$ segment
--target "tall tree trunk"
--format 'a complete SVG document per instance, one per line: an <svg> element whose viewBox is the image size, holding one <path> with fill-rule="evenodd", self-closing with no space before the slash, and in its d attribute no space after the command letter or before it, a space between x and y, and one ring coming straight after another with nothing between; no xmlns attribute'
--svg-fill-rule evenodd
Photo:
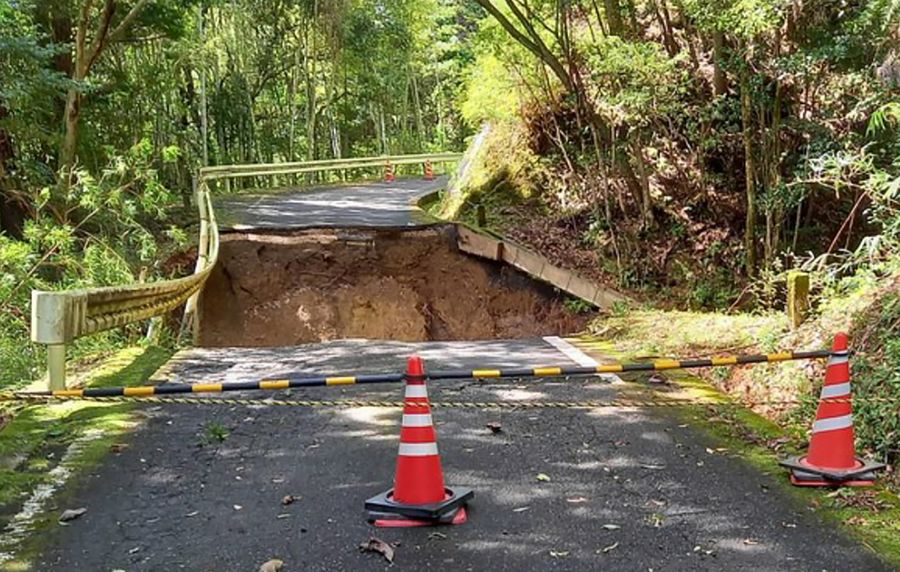
<svg viewBox="0 0 900 572"><path fill-rule="evenodd" d="M714 95L718 96L726 94L728 89L727 78L723 69L725 42L724 34L717 30L713 35L713 91Z"/></svg>
<svg viewBox="0 0 900 572"><path fill-rule="evenodd" d="M606 16L608 23L610 35L623 37L625 31L623 21L621 15L621 8L618 0L604 0L604 7Z"/></svg>
<svg viewBox="0 0 900 572"><path fill-rule="evenodd" d="M675 39L671 23L671 19L667 8L665 0L657 0L653 6L658 21L663 33L663 42L666 50L669 57L675 57L679 51L678 45Z"/></svg>
<svg viewBox="0 0 900 572"><path fill-rule="evenodd" d="M112 20L118 8L118 0L106 0L90 42L87 36L92 17L92 0L84 0L75 36L75 56L70 77L76 83L81 83L86 80L93 66L111 43L121 40L149 0L138 0L114 29L112 25ZM60 167L70 171L76 159L78 129L83 95L79 88L70 88L67 93L64 114L64 136L60 151Z"/></svg>
<svg viewBox="0 0 900 572"><path fill-rule="evenodd" d="M744 242L745 252L745 265L748 276L754 276L756 269L756 197L755 164L753 148L754 131L753 126L751 89L750 84L749 69L745 63L740 73L742 132L745 157L746 222Z"/></svg>
<svg viewBox="0 0 900 572"><path fill-rule="evenodd" d="M64 136L60 152L59 162L60 166L68 170L74 166L76 153L78 129L82 96L78 90L73 88L68 90L66 100L64 115ZM73 77L74 80L79 81L84 78Z"/></svg>
<svg viewBox="0 0 900 572"><path fill-rule="evenodd" d="M209 166L208 127L207 80L205 68L199 70L200 74L200 131L202 142L202 166ZM202 0L198 8L198 33L201 46L205 43L205 27L204 23L205 11Z"/></svg>
<svg viewBox="0 0 900 572"><path fill-rule="evenodd" d="M11 137L4 129L0 128L0 231L14 238L22 238L25 215L25 211L21 204L14 197L9 188L10 183L9 166L14 158L14 149ZM0 99L0 123L8 117L8 111Z"/></svg>
<svg viewBox="0 0 900 572"><path fill-rule="evenodd" d="M412 85L415 111L415 120L419 146L421 147L426 138L424 126L420 96L417 77L413 74L412 81Z"/></svg>
<svg viewBox="0 0 900 572"><path fill-rule="evenodd" d="M648 225L652 223L652 199L650 191L650 186L645 157L643 149L639 136L635 133L630 139L633 158L638 172L640 186L642 225Z"/></svg>
<svg viewBox="0 0 900 572"><path fill-rule="evenodd" d="M772 122L768 133L767 184L767 189L773 198L766 202L766 223L767 227L765 261L767 265L771 263L779 251L784 220L784 203L779 190L781 183L781 147L780 132L782 120L783 90L782 82L776 76L775 80L775 93L772 108ZM781 57L781 35L780 31L776 34L775 51L775 58Z"/></svg>

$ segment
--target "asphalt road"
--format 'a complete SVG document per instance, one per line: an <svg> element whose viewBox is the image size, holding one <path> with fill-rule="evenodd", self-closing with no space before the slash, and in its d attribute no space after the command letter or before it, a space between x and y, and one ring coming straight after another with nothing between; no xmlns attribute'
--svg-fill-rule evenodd
<svg viewBox="0 0 900 572"><path fill-rule="evenodd" d="M220 226L224 230L257 230L356 227L414 227L429 224L433 221L414 206L416 199L446 186L447 176L441 176L431 181L419 179L399 179L393 183L375 182L337 187L323 187L285 191L260 195L235 196L217 201L215 207Z"/></svg>
<svg viewBox="0 0 900 572"><path fill-rule="evenodd" d="M89 512L69 526L55 529L35 570L254 571L271 557L285 561L285 570L487 570L756 571L889 570L870 553L807 510L797 506L775 484L787 477L760 473L663 409L528 410L508 411L436 409L434 414L447 482L476 489L467 525L416 529L375 529L364 521L363 500L391 486L398 439L400 410L369 408L339 410L259 406L143 406L138 414L146 419L123 452L111 454L103 465L69 489L67 506L85 506ZM411 351L421 352L430 368L570 364L567 358L542 340L527 341L405 344L343 341L292 348L191 350L174 360L165 375L184 382L239 379L288 371L335 373L340 371L371 372L396 370ZM604 378L522 382L437 381L429 387L434 400L612 399L623 386ZM400 399L400 385L372 387L356 386L295 391L289 397ZM374 535L397 546L393 568L377 554L359 552L358 545ZM484 426L499 421L503 431L495 435ZM301 497L287 507L280 503L285 494ZM210 435L229 431L221 443Z"/></svg>

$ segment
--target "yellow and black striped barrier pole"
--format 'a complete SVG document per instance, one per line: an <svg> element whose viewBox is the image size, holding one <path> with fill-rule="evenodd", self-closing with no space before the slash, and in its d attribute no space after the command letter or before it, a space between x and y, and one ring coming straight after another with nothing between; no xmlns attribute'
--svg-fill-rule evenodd
<svg viewBox="0 0 900 572"><path fill-rule="evenodd" d="M289 377L248 382L179 384L169 383L152 386L92 388L59 390L39 392L24 392L15 394L24 397L67 397L71 398L92 397L142 397L194 393L215 393L235 391L281 390L294 388L379 383L397 383L403 380L403 374L371 374L373 375L338 376Z"/></svg>
<svg viewBox="0 0 900 572"><path fill-rule="evenodd" d="M428 378L433 380L448 379L530 377L545 377L587 375L630 372L661 371L665 370L728 366L762 363L771 363L795 360L826 358L832 354L827 350L816 351L784 352L777 353L678 360L674 359L663 359L645 362L600 364L596 366L493 369L455 370L426 372Z"/></svg>
<svg viewBox="0 0 900 572"><path fill-rule="evenodd" d="M549 366L528 368L449 370L425 372L429 380L509 378L579 376L614 373L655 371L728 366L824 358L830 357L831 352L827 350L814 351L788 352L739 356L729 356L687 360L663 359L647 362L601 364L588 367L576 367ZM67 398L145 397L193 393L216 393L238 391L275 390L309 387L388 383L398 383L403 381L404 373L383 374L289 377L248 382L180 384L168 383L152 386L91 388L15 393L18 398L39 398L44 397Z"/></svg>

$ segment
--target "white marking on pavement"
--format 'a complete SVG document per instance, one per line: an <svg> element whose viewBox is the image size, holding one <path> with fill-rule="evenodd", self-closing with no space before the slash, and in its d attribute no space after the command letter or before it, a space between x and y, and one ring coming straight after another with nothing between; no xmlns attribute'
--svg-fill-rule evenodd
<svg viewBox="0 0 900 572"><path fill-rule="evenodd" d="M53 497L57 490L63 486L72 474L75 460L82 452L86 444L93 441L104 433L99 430L89 430L69 445L58 465L49 471L47 475L48 481L35 487L30 497L25 501L20 512L13 516L0 538L0 565L14 558L15 554L7 551L13 549L28 536L34 527L35 522L40 515L44 513L48 503Z"/></svg>
<svg viewBox="0 0 900 572"><path fill-rule="evenodd" d="M545 342L552 346L571 360L580 366L585 367L596 367L598 362L569 342L557 336L548 336L543 338ZM605 379L613 383L623 383L622 379L617 375L613 374L598 374L598 377Z"/></svg>
<svg viewBox="0 0 900 572"><path fill-rule="evenodd" d="M542 339L580 366L585 367L594 367L598 365L596 361L586 354L562 338L555 336L549 336Z"/></svg>

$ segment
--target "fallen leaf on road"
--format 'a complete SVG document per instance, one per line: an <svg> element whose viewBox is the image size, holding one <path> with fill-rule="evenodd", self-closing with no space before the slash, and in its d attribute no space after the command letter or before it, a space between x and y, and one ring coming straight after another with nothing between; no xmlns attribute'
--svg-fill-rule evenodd
<svg viewBox="0 0 900 572"><path fill-rule="evenodd" d="M60 516L58 520L62 523L68 522L76 519L82 516L87 512L86 508L81 507L81 508L65 510Z"/></svg>
<svg viewBox="0 0 900 572"><path fill-rule="evenodd" d="M614 524L605 524L601 527L607 530L616 530L622 528L618 525Z"/></svg>
<svg viewBox="0 0 900 572"><path fill-rule="evenodd" d="M785 444L790 443L791 439L788 437L780 437L778 438L770 439L765 442L767 447L776 451L780 450Z"/></svg>
<svg viewBox="0 0 900 572"><path fill-rule="evenodd" d="M291 504L300 499L300 497L292 495L285 495L282 499L281 503L286 506Z"/></svg>
<svg viewBox="0 0 900 572"><path fill-rule="evenodd" d="M520 513L518 512L523 512L528 510L531 508L528 506L524 506L526 507L521 507L513 509L513 512Z"/></svg>
<svg viewBox="0 0 900 572"><path fill-rule="evenodd" d="M585 497L581 496L582 497L575 497L566 499L566 503L567 502L571 504L579 504L584 503L589 501L589 499Z"/></svg>
<svg viewBox="0 0 900 572"><path fill-rule="evenodd" d="M369 541L364 542L359 545L359 550L363 552L376 552L382 554L385 559L390 563L393 563L394 551L392 547L382 540L376 537L370 537Z"/></svg>
<svg viewBox="0 0 900 572"><path fill-rule="evenodd" d="M115 444L110 445L110 451L114 453L120 453L123 451L128 448L128 444L122 443L113 443Z"/></svg>
<svg viewBox="0 0 900 572"><path fill-rule="evenodd" d="M543 482L547 482L551 480L551 478L547 475L543 473L539 473L541 474L536 475L536 480Z"/></svg>
<svg viewBox="0 0 900 572"><path fill-rule="evenodd" d="M598 551L596 552L599 553L608 553L618 547L619 543L620 542L616 542L613 544L605 547Z"/></svg>
<svg viewBox="0 0 900 572"><path fill-rule="evenodd" d="M282 560L276 559L271 559L261 565L258 572L278 572L283 569L284 564Z"/></svg>
<svg viewBox="0 0 900 572"><path fill-rule="evenodd" d="M492 433L496 434L502 432L502 427L500 423L498 422L490 422L485 425L486 429L487 427Z"/></svg>
<svg viewBox="0 0 900 572"><path fill-rule="evenodd" d="M551 557L558 558L567 557L570 553L569 551L552 551L552 549L549 553Z"/></svg>

